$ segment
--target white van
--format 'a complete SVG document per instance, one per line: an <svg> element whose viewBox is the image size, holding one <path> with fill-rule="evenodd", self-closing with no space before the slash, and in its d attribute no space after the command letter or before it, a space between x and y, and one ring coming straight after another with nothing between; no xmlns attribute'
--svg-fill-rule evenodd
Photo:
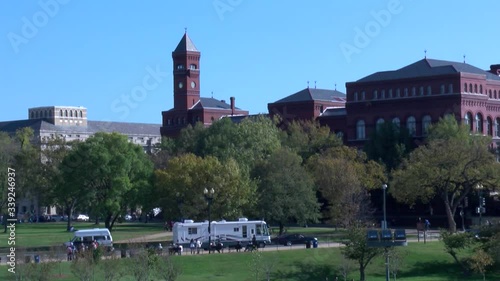
<svg viewBox="0 0 500 281"><path fill-rule="evenodd" d="M66 247L72 244L78 249L82 244L88 246L95 240L98 242L99 246L102 246L112 248L113 246L113 240L110 231L106 228L93 228L95 229L78 230L74 232L73 238L69 241L64 243Z"/></svg>

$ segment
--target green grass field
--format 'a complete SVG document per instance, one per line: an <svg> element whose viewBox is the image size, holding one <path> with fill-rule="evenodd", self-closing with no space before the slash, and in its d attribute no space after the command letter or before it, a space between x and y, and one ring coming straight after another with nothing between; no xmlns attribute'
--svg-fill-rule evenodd
<svg viewBox="0 0 500 281"><path fill-rule="evenodd" d="M66 231L66 222L59 222L57 223L28 223L16 224L16 229L15 233L16 237L16 246L20 248L60 245L72 238L73 234ZM159 223L119 223L114 226L112 233L113 240L117 241L130 239L163 232L163 225ZM74 222L73 224L76 229L86 229L99 227L101 228L105 227L103 223L97 226L92 222ZM7 247L8 236L2 232L0 234L0 247Z"/></svg>
<svg viewBox="0 0 500 281"><path fill-rule="evenodd" d="M341 257L339 248L319 248L317 249L309 249L276 251L253 253L238 253L173 256L173 260L183 271L178 281L200 281L204 280L221 281L248 280L264 280L264 272L270 268L271 276L270 280L309 281L332 280L339 275L339 280L343 280L340 276ZM448 281L459 280L478 281L483 279L478 274L468 277L463 276L449 255L445 254L441 242L426 243L412 243L404 249L408 253L397 279L409 281ZM385 270L383 258L379 257L368 266L366 274L369 281L385 281ZM68 262L64 262L54 268L50 280L65 280L70 281L77 280L70 271ZM487 273L487 280L500 280L500 269L493 273ZM6 270L6 266L1 266L0 271L0 280L8 280L9 274ZM349 280L359 280L359 273L355 270L349 274ZM102 269L97 268L95 272L94 280L102 280ZM119 259L122 268L126 268L125 259ZM125 281L134 279L130 276L119 279ZM59 269L63 275L59 277ZM255 277L259 272L259 278Z"/></svg>

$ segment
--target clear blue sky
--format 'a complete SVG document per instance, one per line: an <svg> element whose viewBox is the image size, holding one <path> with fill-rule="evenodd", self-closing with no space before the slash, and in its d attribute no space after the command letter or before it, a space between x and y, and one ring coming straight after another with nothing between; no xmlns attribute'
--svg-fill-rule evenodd
<svg viewBox="0 0 500 281"><path fill-rule="evenodd" d="M103 1L51 0L29 1L6 0L0 2L0 82L1 88L0 121L26 119L28 107L52 105L86 106L90 120L161 123L161 111L173 108L172 63L171 54L180 40L187 26L189 35L201 53L201 96L229 100L230 96L236 96L236 106L248 110L253 114L267 112L267 104L305 88L309 79L312 87L332 89L337 85L338 90L345 92L345 83L356 80L377 71L396 69L423 58L425 48L429 58L462 61L465 53L467 63L488 70L490 64L500 63L499 15L500 0L472 1L419 1L413 0L353 1L267 1L263 0ZM133 100L127 113L116 109L123 105L121 98L142 86L145 78L153 69L161 73L142 97Z"/></svg>

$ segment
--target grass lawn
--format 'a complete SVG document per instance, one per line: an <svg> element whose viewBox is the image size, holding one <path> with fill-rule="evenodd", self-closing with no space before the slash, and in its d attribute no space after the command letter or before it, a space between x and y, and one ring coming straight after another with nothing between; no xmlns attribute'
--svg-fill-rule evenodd
<svg viewBox="0 0 500 281"><path fill-rule="evenodd" d="M340 276L341 257L339 248L320 248L316 249L289 250L251 253L238 253L173 256L173 261L182 269L182 274L177 281L193 281L210 280L214 281L255 280L263 280L265 270L270 268L271 274L270 280L306 281L331 280L335 280L334 276L339 276L339 280L343 280ZM397 279L408 281L449 281L458 280L479 281L483 278L476 274L470 277L464 277L449 255L444 253L442 242L425 243L410 243L408 247L401 248L408 252ZM367 281L385 281L385 270L383 257L377 257L368 267L366 273ZM54 270L51 280L65 280L69 281L76 280L69 269L69 263L64 262L59 264L63 277L58 276L59 266ZM500 269L493 273L487 273L487 280L500 280ZM8 273L3 265L0 269L0 280L8 280ZM359 280L359 274L355 269L349 276L349 280ZM102 280L102 269L96 270L95 280ZM125 259L119 259L122 268L128 268ZM119 279L125 281L134 279L130 276ZM255 277L259 272L259 278Z"/></svg>
<svg viewBox="0 0 500 281"><path fill-rule="evenodd" d="M69 241L74 234L66 231L66 222L58 222L56 223L20 223L16 224L16 245L18 248L60 245L64 242ZM161 233L163 230L163 225L160 223L119 223L114 225L112 232L113 240L116 241L139 237L152 234ZM75 228L79 230L99 227L101 228L105 227L103 223L97 226L92 222L74 222L73 224ZM7 247L7 235L2 232L0 234L0 247Z"/></svg>

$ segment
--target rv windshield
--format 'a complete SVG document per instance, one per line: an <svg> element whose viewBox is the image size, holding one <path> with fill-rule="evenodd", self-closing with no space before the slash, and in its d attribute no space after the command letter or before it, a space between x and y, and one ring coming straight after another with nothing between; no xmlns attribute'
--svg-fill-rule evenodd
<svg viewBox="0 0 500 281"><path fill-rule="evenodd" d="M268 236L269 234L268 228L266 223L262 223L264 224L257 224L256 227L256 232L259 236L260 235Z"/></svg>

